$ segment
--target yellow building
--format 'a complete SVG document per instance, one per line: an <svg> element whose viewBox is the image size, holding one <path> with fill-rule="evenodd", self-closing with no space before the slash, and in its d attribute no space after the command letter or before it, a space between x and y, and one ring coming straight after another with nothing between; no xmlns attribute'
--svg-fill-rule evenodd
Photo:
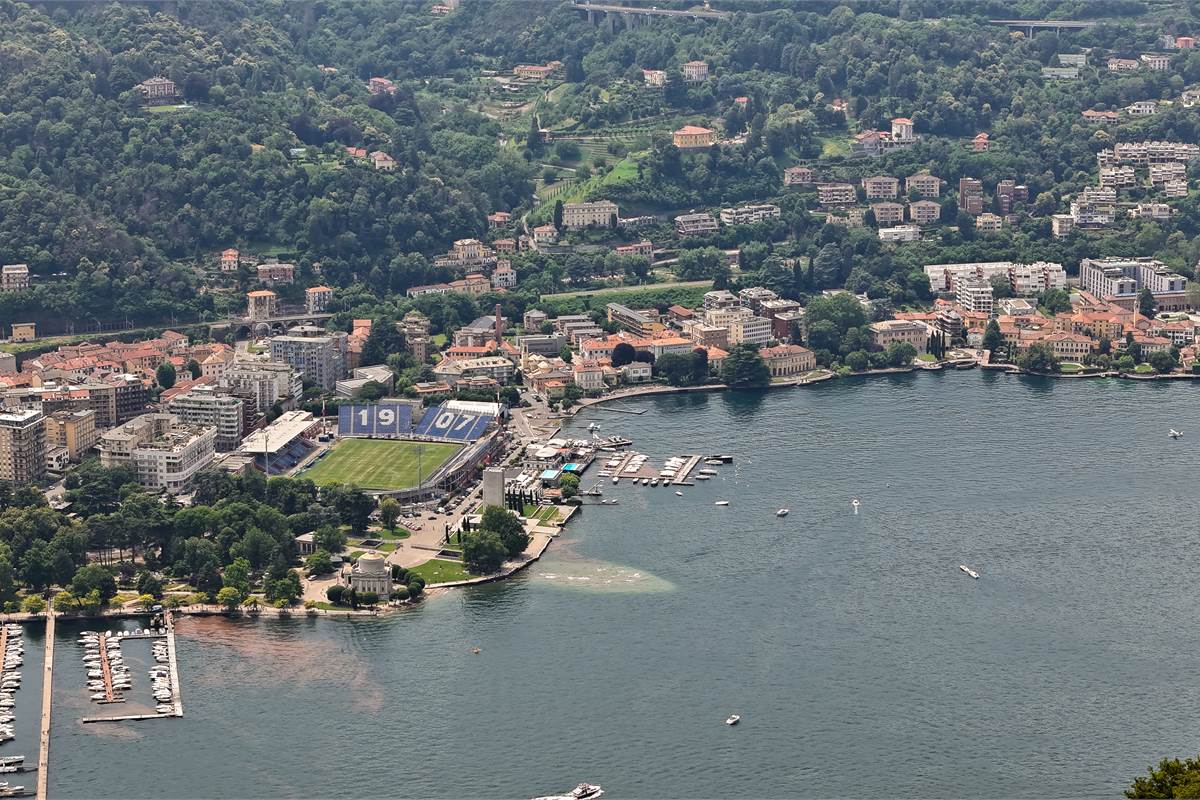
<svg viewBox="0 0 1200 800"><path fill-rule="evenodd" d="M705 148L710 147L714 142L715 132L709 129L691 125L686 125L673 132L673 144L680 149Z"/></svg>
<svg viewBox="0 0 1200 800"><path fill-rule="evenodd" d="M11 342L28 342L36 339L36 323L12 323Z"/></svg>

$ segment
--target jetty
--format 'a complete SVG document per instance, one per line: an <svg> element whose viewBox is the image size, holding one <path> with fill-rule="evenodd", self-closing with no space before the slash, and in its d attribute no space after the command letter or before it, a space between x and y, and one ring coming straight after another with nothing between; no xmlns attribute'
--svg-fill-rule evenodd
<svg viewBox="0 0 1200 800"><path fill-rule="evenodd" d="M169 669L171 680L171 688L173 696L174 716L183 717L183 710L181 696L181 689L179 680L176 644L173 623L173 615L168 611L164 611L163 616L166 635Z"/></svg>
<svg viewBox="0 0 1200 800"><path fill-rule="evenodd" d="M45 635L45 643L42 708L39 748L37 795L38 800L46 800L48 796L48 774L52 701L52 681L54 657L55 631L55 615L52 602L48 605Z"/></svg>
<svg viewBox="0 0 1200 800"><path fill-rule="evenodd" d="M108 654L107 646L109 638L109 634L100 634L98 638L101 671L104 688L105 700L96 701L102 704L120 703L125 699L116 697L113 688L112 669Z"/></svg>
<svg viewBox="0 0 1200 800"><path fill-rule="evenodd" d="M672 481L673 485L692 485L692 482L688 480L691 472L698 465L702 458L700 455L690 455L686 463L677 471L674 481Z"/></svg>

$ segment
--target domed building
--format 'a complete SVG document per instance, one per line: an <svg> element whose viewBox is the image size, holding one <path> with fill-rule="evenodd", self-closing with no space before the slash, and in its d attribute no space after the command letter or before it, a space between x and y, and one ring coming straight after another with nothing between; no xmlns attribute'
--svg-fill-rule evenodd
<svg viewBox="0 0 1200 800"><path fill-rule="evenodd" d="M372 550L360 556L354 564L350 573L350 586L359 594L370 592L374 593L381 598L387 598L391 590L391 570L383 555Z"/></svg>

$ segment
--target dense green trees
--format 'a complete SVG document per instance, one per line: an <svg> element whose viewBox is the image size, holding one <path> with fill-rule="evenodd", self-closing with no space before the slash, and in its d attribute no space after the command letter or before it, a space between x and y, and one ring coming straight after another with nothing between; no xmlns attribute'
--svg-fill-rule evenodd
<svg viewBox="0 0 1200 800"><path fill-rule="evenodd" d="M1044 342L1035 342L1023 353L1017 357L1016 363L1021 369L1037 373L1055 373L1059 371L1059 361L1049 344Z"/></svg>
<svg viewBox="0 0 1200 800"><path fill-rule="evenodd" d="M494 533L502 543L509 557L515 557L524 552L529 542L529 537L519 517L514 513L506 509L496 506L486 506L483 512L480 524L480 531ZM576 490L579 484L576 480Z"/></svg>
<svg viewBox="0 0 1200 800"><path fill-rule="evenodd" d="M770 372L759 354L756 345L743 343L732 347L728 355L721 364L721 378L723 383L732 388L759 388L770 384Z"/></svg>
<svg viewBox="0 0 1200 800"><path fill-rule="evenodd" d="M1168 800L1172 798L1200 798L1200 758L1174 759L1164 759L1156 766L1149 767L1148 776L1135 778L1131 788L1124 792L1125 798L1152 800Z"/></svg>
<svg viewBox="0 0 1200 800"><path fill-rule="evenodd" d="M488 530L466 533L463 538L463 563L469 571L476 574L490 574L499 570L508 555L508 550L497 534Z"/></svg>

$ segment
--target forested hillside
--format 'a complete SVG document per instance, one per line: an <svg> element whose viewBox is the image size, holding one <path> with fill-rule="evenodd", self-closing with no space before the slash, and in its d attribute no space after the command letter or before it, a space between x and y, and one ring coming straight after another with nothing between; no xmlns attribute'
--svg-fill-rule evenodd
<svg viewBox="0 0 1200 800"><path fill-rule="evenodd" d="M1162 32L1189 33L1193 9L1158 20L1143 3L1028 2L726 3L735 13L714 25L671 20L623 32L592 25L564 2L466 1L452 15L432 16L426 3L209 1L162 4L31 5L0 0L0 263L29 263L35 288L0 297L0 320L190 320L223 316L242 302L237 291L212 291L202 269L225 246L289 256L302 276L343 288L359 282L378 295L449 277L429 265L456 238L483 235L489 211L526 211L546 154L527 132L530 125L584 133L644 117L623 85L640 82L643 68L673 68L693 57L706 59L716 77L698 86L669 82L651 118L719 118L732 142L685 161L662 138L591 194L641 208L668 209L760 199L778 185L782 166L798 158L846 164L836 142L900 115L914 118L922 145L890 156L887 168L901 175L932 167L951 185L963 174L1025 182L1040 216L987 245L952 235L940 245L913 247L895 259L855 234L820 232L800 200L788 199L791 252L811 255L834 240L842 247L841 281L860 257L863 269L896 282L878 289L906 298L904 274L931 258L946 260L1006 249L1009 257L1071 260L1123 242L1189 272L1198 255L1188 242L1200 220L1195 195L1182 201L1177 223L1065 243L1048 241L1046 215L1090 178L1096 155L1114 137L1081 124L1080 109L1172 97L1200 77L1200 50L1178 55L1170 72L1144 72L1112 78L1091 71L1075 82L1045 81L1039 71L1061 52L1136 52L1153 47ZM564 63L564 88L536 101L536 115L518 132L487 108L472 84L481 72L557 60ZM1124 127L1120 137L1196 141L1200 133L1193 111L1178 106ZM1044 31L1029 39L986 22L989 15L1103 19L1102 24L1066 39ZM146 108L135 86L160 73L177 83L186 107ZM394 172L350 164L345 147L385 152L397 160ZM1002 147L971 155L957 141L985 128ZM396 81L396 92L371 96L364 82L376 74ZM525 278L562 266L538 261L522 266ZM847 115L829 111L834 97L846 101Z"/></svg>

